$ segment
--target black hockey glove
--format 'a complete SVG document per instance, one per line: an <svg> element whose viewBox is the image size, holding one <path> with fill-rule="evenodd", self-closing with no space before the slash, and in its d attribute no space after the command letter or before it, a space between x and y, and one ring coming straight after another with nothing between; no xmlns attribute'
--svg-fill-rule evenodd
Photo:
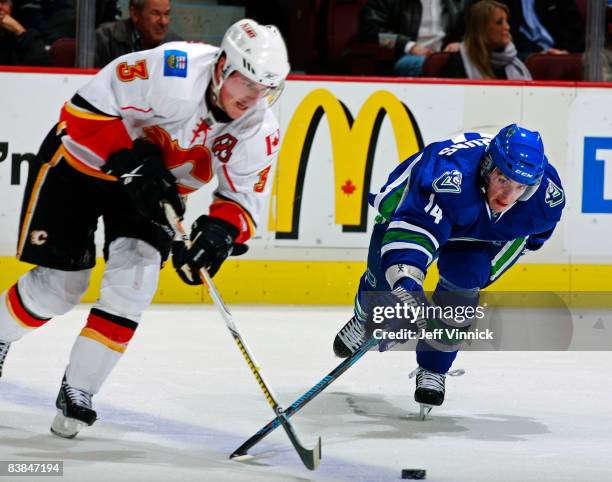
<svg viewBox="0 0 612 482"><path fill-rule="evenodd" d="M184 215L185 207L176 185L176 179L167 169L163 161L160 149L154 144L143 139L135 139L132 149L122 149L111 154L102 169L106 173L116 176L125 191L132 200L135 208L145 217L156 223L167 224L165 215L160 203L164 199L171 204L180 219Z"/></svg>
<svg viewBox="0 0 612 482"><path fill-rule="evenodd" d="M234 243L239 233L238 228L232 224L219 218L202 215L193 223L190 236L192 245L188 250L182 241L174 241L172 248L173 264L180 278L189 285L198 285L203 284L198 272L202 268L206 268L210 276L214 276L222 264L229 255L240 255L245 253L248 249L247 245Z"/></svg>

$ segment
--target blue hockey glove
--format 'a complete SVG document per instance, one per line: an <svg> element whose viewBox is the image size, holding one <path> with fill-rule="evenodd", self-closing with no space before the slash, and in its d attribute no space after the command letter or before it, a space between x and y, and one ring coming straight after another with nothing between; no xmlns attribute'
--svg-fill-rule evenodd
<svg viewBox="0 0 612 482"><path fill-rule="evenodd" d="M532 234L528 236L526 242L523 253L524 254L527 252L535 251L541 248L545 242L549 239L553 232L554 228L545 232L536 234Z"/></svg>
<svg viewBox="0 0 612 482"><path fill-rule="evenodd" d="M378 349L382 352L386 351L398 344L406 343L409 339L406 335L410 332L417 333L426 321L418 316L422 311L422 306L426 306L427 301L421 286L409 278L403 278L395 284L395 288L391 291L376 297L376 306L370 306L370 312L366 326L366 331L369 336L374 336L378 341Z"/></svg>

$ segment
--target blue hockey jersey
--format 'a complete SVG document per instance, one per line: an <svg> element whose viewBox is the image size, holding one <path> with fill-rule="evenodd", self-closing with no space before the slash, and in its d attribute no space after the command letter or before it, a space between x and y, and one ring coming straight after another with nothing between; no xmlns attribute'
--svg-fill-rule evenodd
<svg viewBox="0 0 612 482"><path fill-rule="evenodd" d="M425 273L428 266L436 259L438 251L450 240L507 241L529 236L530 246L536 248L541 246L551 235L560 218L566 200L561 182L554 167L548 163L538 189L528 200L516 202L513 206L495 217L490 210L482 187L480 165L492 136L478 133L466 133L449 140L432 143L423 150L409 158L393 170L385 184L378 193L369 195L369 202L379 213L379 221L389 222L381 248L383 271L392 265L401 264L415 266Z"/></svg>

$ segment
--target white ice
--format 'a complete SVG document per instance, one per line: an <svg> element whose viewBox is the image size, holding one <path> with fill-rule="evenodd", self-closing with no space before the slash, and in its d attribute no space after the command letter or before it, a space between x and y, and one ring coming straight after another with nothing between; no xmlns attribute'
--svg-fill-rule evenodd
<svg viewBox="0 0 612 482"><path fill-rule="evenodd" d="M400 480L401 468L424 468L430 481L612 481L612 352L461 352L453 368L466 368L466 376L447 379L447 401L425 423L417 419L418 408L412 398L415 383L406 376L415 367L414 352L368 353L327 390L291 419L306 446L322 435L322 466L314 473L304 468L282 430L277 430L250 451L263 456L247 463L228 460L228 455L274 416L219 315L212 306L155 306L148 310L127 352L94 401L100 419L73 440L59 439L48 432L55 411L54 402L71 346L86 317L88 307L82 306L65 316L56 319L11 347L0 384L0 460L63 460L65 481L213 481ZM349 317L350 308L268 307L231 307L236 322L281 403L288 405L339 363L330 349L334 335ZM42 480L38 477L1 478L7 480Z"/></svg>

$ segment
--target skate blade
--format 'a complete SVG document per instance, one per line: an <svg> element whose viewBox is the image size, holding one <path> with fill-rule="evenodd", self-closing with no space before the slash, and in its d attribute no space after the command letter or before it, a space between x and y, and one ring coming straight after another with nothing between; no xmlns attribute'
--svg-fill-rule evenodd
<svg viewBox="0 0 612 482"><path fill-rule="evenodd" d="M65 417L59 409L55 417L50 428L50 430L53 434L63 438L72 439L88 424L73 418Z"/></svg>
<svg viewBox="0 0 612 482"><path fill-rule="evenodd" d="M420 409L419 418L423 421L427 419L427 415L432 411L433 405L430 405L421 403L420 405Z"/></svg>

